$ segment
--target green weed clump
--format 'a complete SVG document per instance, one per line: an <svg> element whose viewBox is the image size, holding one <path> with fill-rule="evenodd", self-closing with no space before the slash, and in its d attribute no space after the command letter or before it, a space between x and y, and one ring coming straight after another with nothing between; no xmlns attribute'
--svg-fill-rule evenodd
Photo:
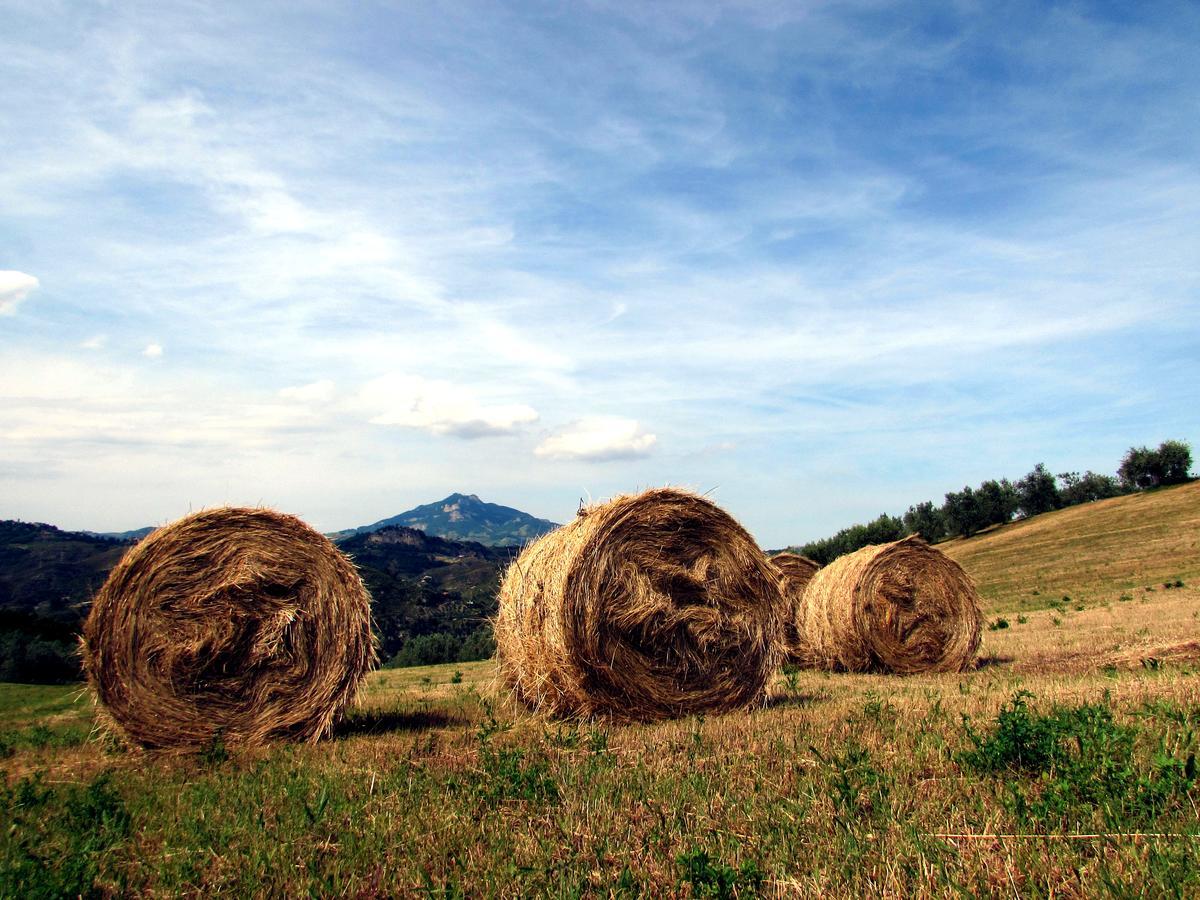
<svg viewBox="0 0 1200 900"><path fill-rule="evenodd" d="M63 749L78 746L87 742L89 732L85 726L71 726L60 728L52 728L44 724L39 723L28 728L0 733L0 758L10 757L19 749Z"/></svg>
<svg viewBox="0 0 1200 900"><path fill-rule="evenodd" d="M44 773L38 772L9 786L0 783L0 808L7 809L10 825L0 832L0 896L33 898L92 896L104 893L121 893L120 885L98 885L101 865L111 849L128 837L132 819L106 771L86 785L51 785L45 783Z"/></svg>
<svg viewBox="0 0 1200 900"><path fill-rule="evenodd" d="M890 797L894 779L875 765L869 751L852 740L843 753L824 756L814 748L809 748L826 767L826 782L835 807L834 822L847 830L856 830L859 824L883 822L891 812Z"/></svg>
<svg viewBox="0 0 1200 900"><path fill-rule="evenodd" d="M753 860L748 860L736 868L710 856L704 848L694 848L678 854L677 863L681 871L680 883L690 885L692 897L714 897L723 900L740 895L756 895L761 889L765 875Z"/></svg>
<svg viewBox="0 0 1200 900"><path fill-rule="evenodd" d="M1006 629L1010 627L1010 624L1007 619L1000 617L988 624L988 628L993 631Z"/></svg>
<svg viewBox="0 0 1200 900"><path fill-rule="evenodd" d="M516 748L497 748L486 747L481 751L480 760L482 774L477 787L480 796L492 803L508 800L520 800L529 802L556 801L559 797L557 786L550 772L548 760L541 756L528 754L525 750Z"/></svg>
<svg viewBox="0 0 1200 900"><path fill-rule="evenodd" d="M475 785L476 793L490 804L514 799L529 802L555 801L559 800L559 791L550 771L549 760L542 754L529 751L523 748L495 747L492 737L507 728L497 721L490 706L485 706L485 718L478 730L480 772Z"/></svg>
<svg viewBox="0 0 1200 900"><path fill-rule="evenodd" d="M1046 714L1033 713L1028 704L1031 693L1019 690L998 715L992 731L982 735L964 720L964 729L973 747L958 754L959 761L977 772L1009 777L1006 805L1021 823L1067 828L1093 824L1116 830L1144 827L1169 810L1183 810L1196 781L1196 761L1194 748L1182 759L1161 743L1153 753L1138 753L1138 729L1115 722L1107 702L1056 708ZM1193 745L1193 736L1190 732L1183 743ZM1028 781L1012 779L1012 775L1025 775Z"/></svg>

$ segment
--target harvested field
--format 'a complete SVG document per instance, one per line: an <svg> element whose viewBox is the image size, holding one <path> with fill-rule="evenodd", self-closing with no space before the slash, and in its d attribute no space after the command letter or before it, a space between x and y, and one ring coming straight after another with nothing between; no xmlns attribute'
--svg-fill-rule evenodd
<svg viewBox="0 0 1200 900"><path fill-rule="evenodd" d="M0 747L6 827L0 830L0 895L27 895L32 883L51 893L428 896L905 896L1194 896L1200 891L1200 792L1194 774L1200 747L1200 667L1192 652L1200 626L1200 593L1188 531L1143 565L1162 577L1133 591L1085 566L1058 581L1062 593L1088 597L1083 605L1041 595L1015 613L1007 600L986 603L980 665L968 672L897 676L800 671L774 678L764 708L629 725L551 720L506 707L493 692L495 662L372 672L362 698L326 742L180 754L130 754L93 732L96 711L79 687L0 685ZM1048 566L1017 544L1009 544L1015 566ZM1015 735L1037 738L1040 757L1018 755ZM1164 515L1189 516L1164 490Z"/></svg>

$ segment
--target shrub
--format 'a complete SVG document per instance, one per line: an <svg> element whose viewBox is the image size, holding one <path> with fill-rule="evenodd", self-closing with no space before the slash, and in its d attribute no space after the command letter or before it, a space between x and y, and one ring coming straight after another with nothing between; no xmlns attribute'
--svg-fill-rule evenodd
<svg viewBox="0 0 1200 900"><path fill-rule="evenodd" d="M865 525L857 524L838 532L831 537L807 543L795 551L825 567L839 557L869 545L887 543L902 539L910 533L901 519L882 513L878 518Z"/></svg>
<svg viewBox="0 0 1200 900"><path fill-rule="evenodd" d="M941 510L933 505L929 500L909 507L908 511L902 516L902 522L905 529L912 533L918 534L926 541L932 543L939 541L947 535L947 525Z"/></svg>
<svg viewBox="0 0 1200 900"><path fill-rule="evenodd" d="M0 614L0 681L31 683L66 683L81 680L82 672L77 647L77 640L62 624L31 614L7 612Z"/></svg>

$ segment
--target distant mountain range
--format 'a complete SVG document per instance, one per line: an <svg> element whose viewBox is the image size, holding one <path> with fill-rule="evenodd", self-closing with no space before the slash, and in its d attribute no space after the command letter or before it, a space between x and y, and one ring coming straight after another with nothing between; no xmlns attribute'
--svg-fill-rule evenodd
<svg viewBox="0 0 1200 900"><path fill-rule="evenodd" d="M413 639L437 634L460 643L490 637L489 618L496 612L496 593L503 570L525 543L557 527L555 523L457 492L439 502L424 505L370 525L329 535L353 561L370 591L382 658L387 659ZM92 597L125 552L154 528L143 528L120 533L68 532L43 523L0 521L0 681L71 681L81 677L75 639Z"/></svg>
<svg viewBox="0 0 1200 900"><path fill-rule="evenodd" d="M48 524L0 520L0 611L18 611L66 622L76 622L92 595L103 583L109 571L121 558L132 542L81 532L66 532Z"/></svg>
<svg viewBox="0 0 1200 900"><path fill-rule="evenodd" d="M490 546L520 546L558 527L557 523L535 517L517 509L483 501L477 495L454 493L440 501L423 505L368 525L333 533L328 536L338 542L354 535L374 532L394 525L416 529L431 535L456 541L468 541Z"/></svg>
<svg viewBox="0 0 1200 900"><path fill-rule="evenodd" d="M148 526L128 531L118 532L106 532L100 533L89 531L79 532L86 535L97 537L124 541L129 540L139 540L155 530L155 526Z"/></svg>
<svg viewBox="0 0 1200 900"><path fill-rule="evenodd" d="M554 523L468 495L457 494L377 523L330 536L354 562L370 591L382 658L387 659L414 637L437 634L464 641L483 631L490 635L489 617L495 613L497 588L504 569L525 542L556 527ZM93 595L125 552L153 528L114 535L63 531L49 524L0 520L0 681L62 681L80 677L74 639ZM485 540L457 540L452 535L473 535Z"/></svg>
<svg viewBox="0 0 1200 900"><path fill-rule="evenodd" d="M327 537L337 542L354 535L374 532L392 526L413 528L434 536L457 541L470 541L493 547L520 546L558 527L558 523L538 518L517 509L483 501L475 494L454 493L442 500L417 507L368 525L327 533ZM80 531L75 533L96 538L123 541L137 541L154 531L153 525L142 528L119 532Z"/></svg>

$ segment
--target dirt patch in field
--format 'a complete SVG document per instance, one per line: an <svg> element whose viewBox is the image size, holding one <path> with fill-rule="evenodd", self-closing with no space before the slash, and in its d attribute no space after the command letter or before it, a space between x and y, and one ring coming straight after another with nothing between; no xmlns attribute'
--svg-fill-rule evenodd
<svg viewBox="0 0 1200 900"><path fill-rule="evenodd" d="M1109 668L1121 670L1156 669L1165 664L1177 664L1200 662L1200 641L1186 641L1175 643L1150 643L1131 648L1120 646L1088 651L1078 650L1055 654L1041 654L1029 657L1013 665L1013 671L1028 673L1072 674L1099 671Z"/></svg>

